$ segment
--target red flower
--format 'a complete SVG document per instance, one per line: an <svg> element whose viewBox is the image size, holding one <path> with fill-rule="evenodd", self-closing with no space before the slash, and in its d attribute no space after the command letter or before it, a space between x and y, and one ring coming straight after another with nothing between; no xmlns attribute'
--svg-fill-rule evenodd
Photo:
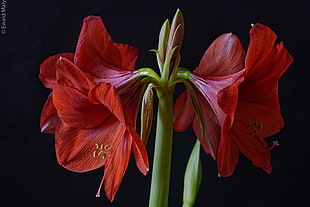
<svg viewBox="0 0 310 207"><path fill-rule="evenodd" d="M227 139L223 139L219 149L218 158L218 170L220 175L225 176L230 176L234 170L239 158L239 151L252 161L253 165L260 167L269 174L272 170L270 153L266 142L263 138L271 136L279 132L283 126L284 122L281 113L278 95L278 81L282 75L293 61L292 57L284 47L282 42L274 46L277 35L267 26L260 24L254 24L250 31L250 42L245 60L246 74L246 79L239 85L238 101L233 124L229 132Z"/></svg>
<svg viewBox="0 0 310 207"><path fill-rule="evenodd" d="M133 151L139 170L145 174L148 170L148 159L145 147L135 130L140 101L144 87L139 81L137 71L133 70L138 53L136 49L124 44L115 43L108 33L99 17L90 16L85 18L75 54L71 53L65 53L50 57L41 64L40 79L45 86L53 90L42 110L41 121L41 130L48 133L55 133L56 145L56 153L59 164L72 171L83 172L99 168L105 165L105 172L97 194L98 197L103 181L108 199L113 200L120 183L127 167L131 151Z"/></svg>
<svg viewBox="0 0 310 207"><path fill-rule="evenodd" d="M278 99L278 80L291 63L293 59L283 46L282 42L275 46L274 44L276 37L275 33L266 26L259 24L255 24L250 32L250 43L246 57L240 42L236 36L229 34L224 34L214 41L203 57L198 67L189 77L191 84L186 83L187 87L187 93L183 93L178 99L175 106L175 119L174 128L178 131L183 131L191 124L205 151L217 160L219 175L224 176L228 176L232 174L239 159L239 152L241 152L251 160L255 166L262 167L266 172L271 172L270 157L270 153L267 144L263 138L270 136L278 132L283 127L283 120L280 111L280 107ZM245 66L246 73L242 73Z"/></svg>
<svg viewBox="0 0 310 207"><path fill-rule="evenodd" d="M244 52L241 44L238 38L232 34L224 34L217 38L210 46L202 58L199 65L188 78L190 82L185 81L187 88L187 92L184 92L177 100L175 106L175 116L174 129L177 131L185 131L192 123L194 131L206 153L208 153L214 158L216 158L221 137L228 130L232 123L235 106L237 102L237 91L240 81L242 81L244 72Z"/></svg>

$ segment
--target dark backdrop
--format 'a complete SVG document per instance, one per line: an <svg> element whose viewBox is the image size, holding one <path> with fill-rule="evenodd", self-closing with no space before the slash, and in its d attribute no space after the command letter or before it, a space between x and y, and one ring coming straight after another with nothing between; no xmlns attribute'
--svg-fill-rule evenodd
<svg viewBox="0 0 310 207"><path fill-rule="evenodd" d="M156 67L155 57L149 50L157 47L157 37L161 25L166 18L172 18L177 8L181 9L185 18L185 36L182 52L182 66L193 68L197 65L205 50L215 37L225 32L233 32L238 35L246 48L249 40L248 33L251 23L259 22L268 25L275 30L279 38L294 57L295 61L283 76L280 82L280 96L282 111L286 124L282 131L273 138L280 140L280 146L271 151L273 172L269 175L254 166L242 155L234 175L228 178L217 178L216 163L202 152L203 172L203 180L197 200L196 206L223 207L228 205L241 207L299 205L309 204L309 173L308 166L310 157L308 108L309 74L309 13L310 7L308 1L268 0L253 1L249 0L228 1L214 0L194 1L163 1L153 0L137 2L133 0L120 2L116 0L63 1L63 0L28 1L0 0L5 6L6 34L0 36L1 68L1 108L0 169L1 187L0 206L44 206L58 207L79 206L106 207L147 206L150 183L150 175L144 177L137 169L132 159L114 202L110 203L102 193L101 198L94 198L103 173L103 169L81 174L68 171L58 165L55 156L53 136L40 133L39 124L40 111L50 91L43 86L38 79L39 65L45 58L55 54L68 51L73 52L81 27L83 18L91 14L101 16L114 40L132 45L138 48L141 53L136 67ZM194 141L194 135L190 129L184 133L175 133L171 185L170 206L181 206L183 174L186 161ZM150 161L152 160L154 138L151 136L148 146Z"/></svg>

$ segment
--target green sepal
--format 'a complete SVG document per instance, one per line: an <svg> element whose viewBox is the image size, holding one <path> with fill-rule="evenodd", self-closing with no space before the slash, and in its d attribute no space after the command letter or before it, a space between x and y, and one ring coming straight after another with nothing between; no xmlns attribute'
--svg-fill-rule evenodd
<svg viewBox="0 0 310 207"><path fill-rule="evenodd" d="M153 84L158 84L159 80L160 82L160 77L153 69L149 68L140 68L139 70L138 68L138 73L137 75L141 77L147 77L152 79L151 82L155 83Z"/></svg>
<svg viewBox="0 0 310 207"><path fill-rule="evenodd" d="M159 53L159 51L155 49L151 49L148 51L152 52Z"/></svg>
<svg viewBox="0 0 310 207"><path fill-rule="evenodd" d="M190 80L190 75L193 73L190 71L185 68L179 68L177 75L178 77L183 79Z"/></svg>

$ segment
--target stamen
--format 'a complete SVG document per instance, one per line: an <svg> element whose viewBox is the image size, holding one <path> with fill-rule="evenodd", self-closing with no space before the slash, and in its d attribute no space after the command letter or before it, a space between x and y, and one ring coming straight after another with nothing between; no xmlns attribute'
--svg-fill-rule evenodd
<svg viewBox="0 0 310 207"><path fill-rule="evenodd" d="M247 127L249 129L253 132L254 135L258 133L257 132L263 129L263 124L260 122L254 121L250 123L249 123Z"/></svg>
<svg viewBox="0 0 310 207"><path fill-rule="evenodd" d="M100 156L101 154L102 159L105 159L106 155L106 153L102 151L101 151L96 155Z"/></svg>
<svg viewBox="0 0 310 207"><path fill-rule="evenodd" d="M105 159L107 155L106 150L108 150L110 146L111 145L106 145L100 144L100 145L96 143L95 146L95 150L93 152L93 157L95 158L99 156L101 156L102 159Z"/></svg>
<svg viewBox="0 0 310 207"><path fill-rule="evenodd" d="M102 187L103 181L103 177L102 179L99 186L98 190L96 194L96 197L99 198L100 196L100 192Z"/></svg>

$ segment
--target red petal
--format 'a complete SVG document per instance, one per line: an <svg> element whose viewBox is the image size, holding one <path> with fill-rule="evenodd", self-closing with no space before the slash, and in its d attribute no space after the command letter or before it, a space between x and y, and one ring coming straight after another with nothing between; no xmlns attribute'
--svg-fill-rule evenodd
<svg viewBox="0 0 310 207"><path fill-rule="evenodd" d="M270 162L271 159L267 144L264 140L259 134L261 132L255 133L247 126L251 118L244 118L252 115L245 113L245 111L241 112L238 107L236 114L234 123L229 132L228 139L222 139L219 149L217 162L218 164L218 170L220 175L225 177L230 176L233 172L238 162L239 155L239 151L244 154L247 158L251 160L254 165L263 169L268 173L270 173L272 169ZM262 116L265 115L264 111L259 111L259 113L263 113ZM247 109L251 109L250 105ZM242 107L243 110L246 107ZM241 114L244 117L240 117Z"/></svg>
<svg viewBox="0 0 310 207"><path fill-rule="evenodd" d="M133 152L136 162L136 164L141 172L142 172L145 176L149 170L149 166L147 150L146 150L145 146L137 133L132 127L127 126L128 131L129 130L133 140L132 144L132 148Z"/></svg>
<svg viewBox="0 0 310 207"><path fill-rule="evenodd" d="M101 104L107 108L114 115L118 118L120 122L125 123L124 114L120 97L117 91L114 87L109 84L103 83L99 83L97 86L92 89L89 93L89 99L92 103L97 104Z"/></svg>
<svg viewBox="0 0 310 207"><path fill-rule="evenodd" d="M57 110L58 115L61 120L72 127L79 128L92 128L96 127L101 124L105 119L111 115L111 112L107 108L100 104L96 104L90 103L88 97L79 91L73 88L62 86L54 87L53 96L53 102Z"/></svg>
<svg viewBox="0 0 310 207"><path fill-rule="evenodd" d="M199 122L196 118L193 126L194 130L197 136L200 140L204 149L208 153L210 153L213 158L216 158L217 151L221 140L221 136L226 136L230 127L232 123L235 109L237 105L238 97L238 86L243 79L244 70L228 76L210 77L206 77L194 75L195 74L191 75L192 81L196 86L199 91L197 93L201 108L204 127L204 133L202 137L199 126Z"/></svg>
<svg viewBox="0 0 310 207"><path fill-rule="evenodd" d="M278 81L282 75L293 61L292 57L284 47L282 43L280 43L274 47L273 46L276 36L269 28L263 25L256 24L252 29L249 49L246 60L246 64L247 76L244 82L240 85L239 92L239 99L243 101L239 104L245 104L239 107L243 110L248 107L252 107L251 113L250 113L252 121L262 122L264 126L260 132L262 136L270 136L278 132L283 125L278 95Z"/></svg>
<svg viewBox="0 0 310 207"><path fill-rule="evenodd" d="M264 58L268 57L270 52L274 46L275 41L277 37L277 35L268 27L264 25L258 23L258 24L253 25L250 31L250 42L246 57L246 63L247 73L250 74L259 66L264 59Z"/></svg>
<svg viewBox="0 0 310 207"><path fill-rule="evenodd" d="M247 77L244 82L245 88L248 88L246 93L252 97L259 93L263 95L269 91L276 83L292 62L293 58L283 46L282 42L274 46L276 35L271 29L266 26L259 24L253 26L250 32L250 43L246 58L246 65ZM259 89L257 91L254 89Z"/></svg>
<svg viewBox="0 0 310 207"><path fill-rule="evenodd" d="M192 123L194 118L194 108L190 97L187 92L183 92L177 99L174 106L174 130L177 131L182 132L186 130Z"/></svg>
<svg viewBox="0 0 310 207"><path fill-rule="evenodd" d="M115 116L110 116L98 127L90 129L79 129L71 127L63 122L57 129L56 138L56 153L59 164L69 170L77 172L83 172L93 170L105 165L105 173L102 181L105 185L105 189L108 199L112 201L118 189L125 172L127 168L131 150L132 138L128 131L126 126L118 121ZM102 183L101 182L97 195L99 196ZM138 166L141 166L140 161Z"/></svg>
<svg viewBox="0 0 310 207"><path fill-rule="evenodd" d="M258 66L250 68L251 67L247 67L247 71L251 71L247 75L246 80L240 86L240 96L243 100L256 102L263 103L269 102L273 103L277 101L278 81L282 75L286 70L293 60L291 56L283 46L281 42L275 47L271 50L267 57L262 60Z"/></svg>
<svg viewBox="0 0 310 207"><path fill-rule="evenodd" d="M141 105L141 101L143 94L144 88L141 82L137 82L133 85L129 85L127 89L123 88L118 88L118 90L121 94L121 100L125 116L126 123L130 125L131 127L136 128L136 122L138 113Z"/></svg>
<svg viewBox="0 0 310 207"><path fill-rule="evenodd" d="M57 125L58 125L59 119L56 110L54 106L52 96L52 92L48 97L46 102L42 110L40 120L40 127L41 131L50 134L55 134L55 130Z"/></svg>
<svg viewBox="0 0 310 207"><path fill-rule="evenodd" d="M195 72L201 75L216 76L230 75L243 69L244 67L244 63L245 53L241 43L237 36L233 34L229 33L228 34L224 34L220 36L216 39L214 41L206 51L204 55L201 60L199 65Z"/></svg>
<svg viewBox="0 0 310 207"><path fill-rule="evenodd" d="M72 171L79 172L83 172L93 170L103 166L107 161L113 157L113 149L121 146L114 143L113 140L122 138L125 129L118 121L115 117L111 116L110 118L105 120L103 124L96 128L88 129L82 129L74 128L62 122L57 129L55 138L57 161L58 159L59 164Z"/></svg>
<svg viewBox="0 0 310 207"><path fill-rule="evenodd" d="M253 165L254 165L261 168L267 172L268 174L272 171L270 151L266 149L269 147L263 138L256 135L251 132L241 123L239 123L236 119L236 122L231 129L231 131L230 136L233 141L234 144L239 148L240 152L246 156L246 157L252 161Z"/></svg>
<svg viewBox="0 0 310 207"><path fill-rule="evenodd" d="M204 100L204 98L200 98L200 105L202 109L203 113L201 116L202 116L204 123L203 121L203 126L204 134L201 134L201 129L199 124L199 120L195 117L193 124L193 129L197 137L200 141L204 150L207 154L210 154L212 158L216 158L217 151L221 136L221 124L218 119L218 118L209 103Z"/></svg>
<svg viewBox="0 0 310 207"><path fill-rule="evenodd" d="M62 54L55 55L48 58L41 63L40 67L40 71L39 78L44 85L45 87L50 88L57 84L56 77L56 63L59 58L62 57L66 58L72 61L73 61L74 57L74 53L60 53Z"/></svg>
<svg viewBox="0 0 310 207"><path fill-rule="evenodd" d="M85 95L87 95L89 91L94 85L87 77L85 73L84 73L78 68L70 61L67 59L63 58L59 58L57 62L57 67L56 76L58 85L66 86L69 87L77 89L79 91Z"/></svg>
<svg viewBox="0 0 310 207"><path fill-rule="evenodd" d="M100 17L90 16L84 19L84 23L80 34L76 50L75 57L75 64L84 71L96 75L93 70L95 68L100 65L109 68L132 69L136 60L137 56L137 49L130 46L120 45L114 42L109 34L106 29Z"/></svg>
<svg viewBox="0 0 310 207"><path fill-rule="evenodd" d="M113 145L118 146L117 148L111 149L112 156L107 159L107 162L105 166L105 171L103 179L104 180L105 190L107 198L111 201L113 201L116 193L118 189L126 170L127 169L130 156L132 143L132 139L128 131L126 131L124 136L123 136L118 139L114 139L113 141L115 141Z"/></svg>
<svg viewBox="0 0 310 207"><path fill-rule="evenodd" d="M122 67L120 67L120 68L128 70L133 70L135 67L136 61L138 57L138 51L136 48L129 45L125 44L118 43L117 46L119 51L122 58Z"/></svg>
<svg viewBox="0 0 310 207"><path fill-rule="evenodd" d="M284 123L283 119L279 110L270 106L262 105L262 104L239 101L238 106L236 112L236 117L235 119L243 124L243 129L247 129L248 130L250 124L254 122L260 123L262 124L262 128L256 131L257 136L262 137L266 137L271 136L277 133L281 130L284 125Z"/></svg>
<svg viewBox="0 0 310 207"><path fill-rule="evenodd" d="M230 135L226 134L227 135L222 135L222 137L218 151L217 158L217 164L218 172L219 176L227 177L232 175L239 160L239 150L231 139Z"/></svg>

